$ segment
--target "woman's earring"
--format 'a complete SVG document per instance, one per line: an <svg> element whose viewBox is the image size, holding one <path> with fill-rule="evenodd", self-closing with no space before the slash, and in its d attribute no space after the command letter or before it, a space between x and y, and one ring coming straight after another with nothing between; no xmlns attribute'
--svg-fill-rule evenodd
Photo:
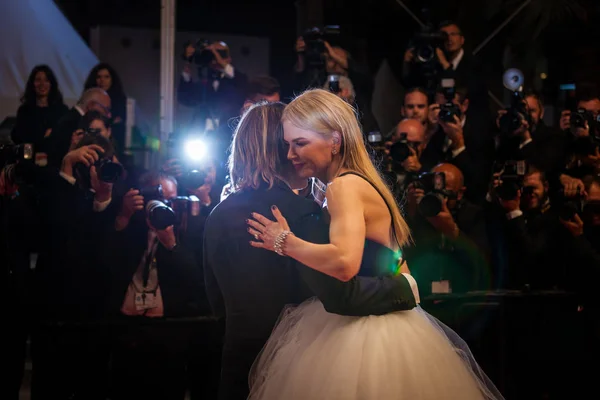
<svg viewBox="0 0 600 400"><path fill-rule="evenodd" d="M338 149L332 149L332 154L335 155L336 155L338 151L336 150Z"/></svg>

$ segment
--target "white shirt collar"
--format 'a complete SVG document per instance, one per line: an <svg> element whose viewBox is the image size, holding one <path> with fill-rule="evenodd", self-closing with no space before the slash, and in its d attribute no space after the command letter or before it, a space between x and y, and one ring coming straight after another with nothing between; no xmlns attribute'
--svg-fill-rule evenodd
<svg viewBox="0 0 600 400"><path fill-rule="evenodd" d="M464 50L461 48L459 52L455 58L451 61L453 71L454 70L456 70L458 66L464 55Z"/></svg>
<svg viewBox="0 0 600 400"><path fill-rule="evenodd" d="M75 105L74 108L79 112L81 116L84 116L85 114L84 110L77 105Z"/></svg>

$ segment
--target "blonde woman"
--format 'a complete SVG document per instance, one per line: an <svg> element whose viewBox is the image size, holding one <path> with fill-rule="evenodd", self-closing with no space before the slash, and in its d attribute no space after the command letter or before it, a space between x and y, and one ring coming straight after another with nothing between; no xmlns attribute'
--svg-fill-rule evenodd
<svg viewBox="0 0 600 400"><path fill-rule="evenodd" d="M297 307L286 310L252 369L250 379L251 391L249 399L284 399L288 400L335 399L351 400L366 399L498 399L503 397L477 365L465 344L456 334L419 308L379 316L355 317L328 313L318 299L311 299ZM252 246L269 250L293 259L317 271L346 282L356 276L386 276L399 273L400 262L389 265L378 260L400 259L400 248L410 240L409 230L390 192L370 160L352 107L332 93L318 89L305 92L287 106L282 118L289 159L300 177L315 177L327 184L324 205L330 214L329 244L316 244L300 239L291 231L285 218L274 203L271 208L276 222L254 212L248 223Z"/></svg>

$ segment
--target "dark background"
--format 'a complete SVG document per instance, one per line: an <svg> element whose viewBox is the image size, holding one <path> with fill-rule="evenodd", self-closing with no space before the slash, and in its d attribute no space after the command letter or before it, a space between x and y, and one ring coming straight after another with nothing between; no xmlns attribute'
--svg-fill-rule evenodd
<svg viewBox="0 0 600 400"><path fill-rule="evenodd" d="M270 66L273 75L284 81L294 62L293 45L298 32L314 24L341 24L345 47L357 58L368 62L374 72L385 57L398 73L407 42L419 27L396 0L361 1L337 0L263 0L259 3L237 0L177 0L176 29L184 31L197 31L267 37L271 39L271 55ZM504 28L478 55L490 66L490 86L496 94L501 94L502 57L508 45L520 61L517 66L525 72L526 80L532 76L536 60L545 55L548 61L548 77L544 83L543 92L549 97L554 97L560 84L587 81L598 83L598 66L600 62L600 2L593 0L532 0L515 19ZM423 9L429 9L432 22L436 25L443 20L456 20L465 32L467 50L472 50L526 0L405 0L404 4L424 21ZM89 42L89 28L97 25L114 25L160 29L160 0L54 0L84 39ZM301 27L297 26L297 8L306 14Z"/></svg>

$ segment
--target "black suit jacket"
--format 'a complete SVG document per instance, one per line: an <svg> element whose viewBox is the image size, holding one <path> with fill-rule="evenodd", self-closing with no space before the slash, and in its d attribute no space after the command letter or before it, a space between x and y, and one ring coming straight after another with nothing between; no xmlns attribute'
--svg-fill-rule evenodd
<svg viewBox="0 0 600 400"><path fill-rule="evenodd" d="M248 394L248 373L254 360L267 340L285 304L298 303L313 295L317 295L329 312L350 315L384 314L389 312L414 308L415 300L407 280L402 276L395 278L357 277L345 283L301 265L288 257L281 257L273 252L254 248L249 245L250 238L245 221L253 211L271 217L270 206L277 205L287 220L293 232L298 236L316 243L328 242L328 228L321 215L321 209L315 202L295 195L289 188L277 185L269 190L264 186L258 190L244 191L232 194L215 208L206 222L204 245L204 268L207 294L215 314L226 317L226 329L219 399L245 399Z"/></svg>

